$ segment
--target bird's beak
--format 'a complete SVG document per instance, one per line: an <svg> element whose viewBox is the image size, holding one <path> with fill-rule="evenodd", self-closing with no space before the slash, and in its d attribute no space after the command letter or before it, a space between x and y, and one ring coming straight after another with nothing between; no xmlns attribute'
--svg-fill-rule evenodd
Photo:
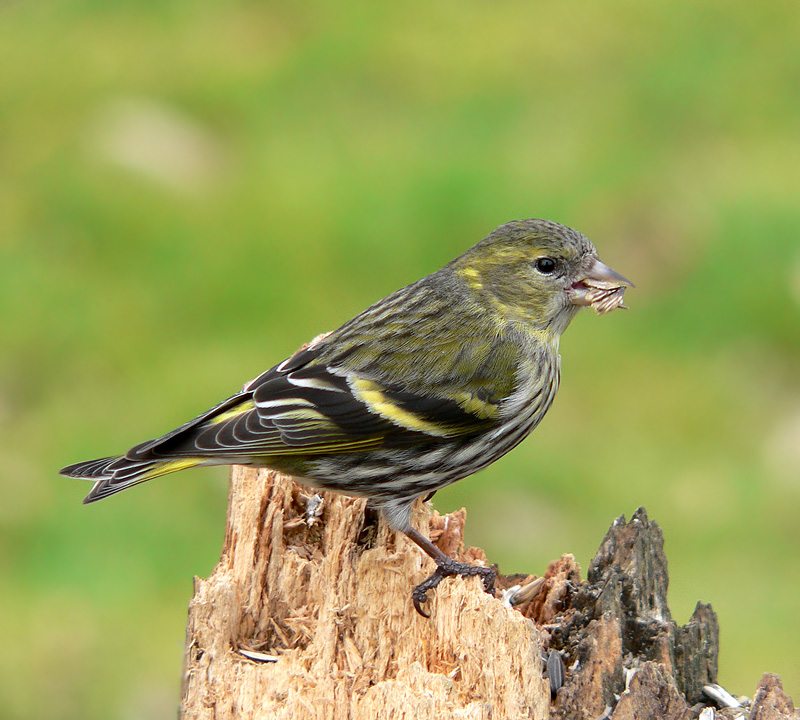
<svg viewBox="0 0 800 720"><path fill-rule="evenodd" d="M593 307L600 315L618 308L627 309L623 302L623 297L626 287L634 287L633 283L594 257L589 265L581 270L569 290L570 302L575 305Z"/></svg>

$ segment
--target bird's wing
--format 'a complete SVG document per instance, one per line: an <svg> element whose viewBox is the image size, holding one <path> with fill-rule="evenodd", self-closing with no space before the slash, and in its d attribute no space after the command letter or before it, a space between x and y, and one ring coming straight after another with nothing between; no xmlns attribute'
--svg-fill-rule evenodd
<svg viewBox="0 0 800 720"><path fill-rule="evenodd" d="M490 392L467 382L457 389L436 387L410 387L362 369L327 364L322 349L311 346L255 379L243 391L170 434L133 448L126 456L132 460L150 460L179 457L251 457L271 455L307 455L325 453L355 452L381 446L401 446L460 437L485 430L495 423L500 402Z"/></svg>

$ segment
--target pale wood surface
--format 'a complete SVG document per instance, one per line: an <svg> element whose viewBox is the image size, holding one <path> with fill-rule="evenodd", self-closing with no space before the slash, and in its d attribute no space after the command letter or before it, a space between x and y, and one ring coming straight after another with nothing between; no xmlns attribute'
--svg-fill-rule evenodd
<svg viewBox="0 0 800 720"><path fill-rule="evenodd" d="M667 604L668 573L661 529L640 507L628 522L622 516L613 522L583 580L571 554L554 561L537 583L532 576L498 577L499 589L526 584L525 601L513 609L483 592L480 578L447 578L432 594L426 606L432 618L419 617L411 603L411 589L434 569L433 562L404 536L390 532L360 500L326 493L318 518L307 514L311 492L278 473L233 467L226 536L221 561L207 580L197 579L189 614L181 717L185 719L374 720L522 719L617 720L695 720L701 709L718 720L800 720L776 676L764 675L750 707L713 710L703 688L717 681L719 627L712 606L699 603L687 625L677 626ZM413 520L443 551L461 561L487 562L480 548L463 548L464 510L442 517L419 504ZM543 677L543 650L559 652L565 663L565 683L551 703L549 681ZM262 653L276 662L258 662L243 656L242 650Z"/></svg>
<svg viewBox="0 0 800 720"><path fill-rule="evenodd" d="M274 472L235 467L232 473L228 525L221 562L207 580L196 579L195 597L190 604L182 711L183 718L272 718L313 719L407 718L416 720L458 718L503 720L548 717L549 687L542 675L542 636L532 622L482 592L479 578L445 580L431 596L428 620L418 616L411 605L410 590L434 569L434 564L406 539L365 518L365 501L325 493L322 520L309 527L303 516L309 491ZM275 654L280 658L274 663L253 662L237 652L241 648ZM461 538L447 532L443 544L451 554ZM426 512L417 512L416 523L420 528ZM475 552L461 556L475 560Z"/></svg>

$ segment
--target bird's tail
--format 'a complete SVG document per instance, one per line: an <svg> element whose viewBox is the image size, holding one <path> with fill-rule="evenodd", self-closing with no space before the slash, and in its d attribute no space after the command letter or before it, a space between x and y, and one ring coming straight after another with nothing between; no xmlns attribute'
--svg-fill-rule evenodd
<svg viewBox="0 0 800 720"><path fill-rule="evenodd" d="M138 484L158 477L201 464L204 459L183 458L179 459L139 461L131 460L124 456L118 456L87 461L67 466L60 470L61 475L93 481L95 484L83 501L85 505L94 502Z"/></svg>

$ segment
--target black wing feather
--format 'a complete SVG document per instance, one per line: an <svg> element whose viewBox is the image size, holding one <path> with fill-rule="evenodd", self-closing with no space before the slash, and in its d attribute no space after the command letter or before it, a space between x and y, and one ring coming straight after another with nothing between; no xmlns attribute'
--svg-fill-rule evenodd
<svg viewBox="0 0 800 720"><path fill-rule="evenodd" d="M125 456L131 460L143 461L180 457L206 457L247 458L256 455L312 454L349 451L384 445L396 447L419 442L421 433L430 442L450 436L462 436L485 430L493 421L478 417L451 399L418 393L400 386L385 387L378 383L382 396L392 407L426 423L443 428L442 436L427 435L424 431L403 425L354 394L345 372L315 361L319 352L312 346L269 370L248 384L245 389L167 435L132 448Z"/></svg>

